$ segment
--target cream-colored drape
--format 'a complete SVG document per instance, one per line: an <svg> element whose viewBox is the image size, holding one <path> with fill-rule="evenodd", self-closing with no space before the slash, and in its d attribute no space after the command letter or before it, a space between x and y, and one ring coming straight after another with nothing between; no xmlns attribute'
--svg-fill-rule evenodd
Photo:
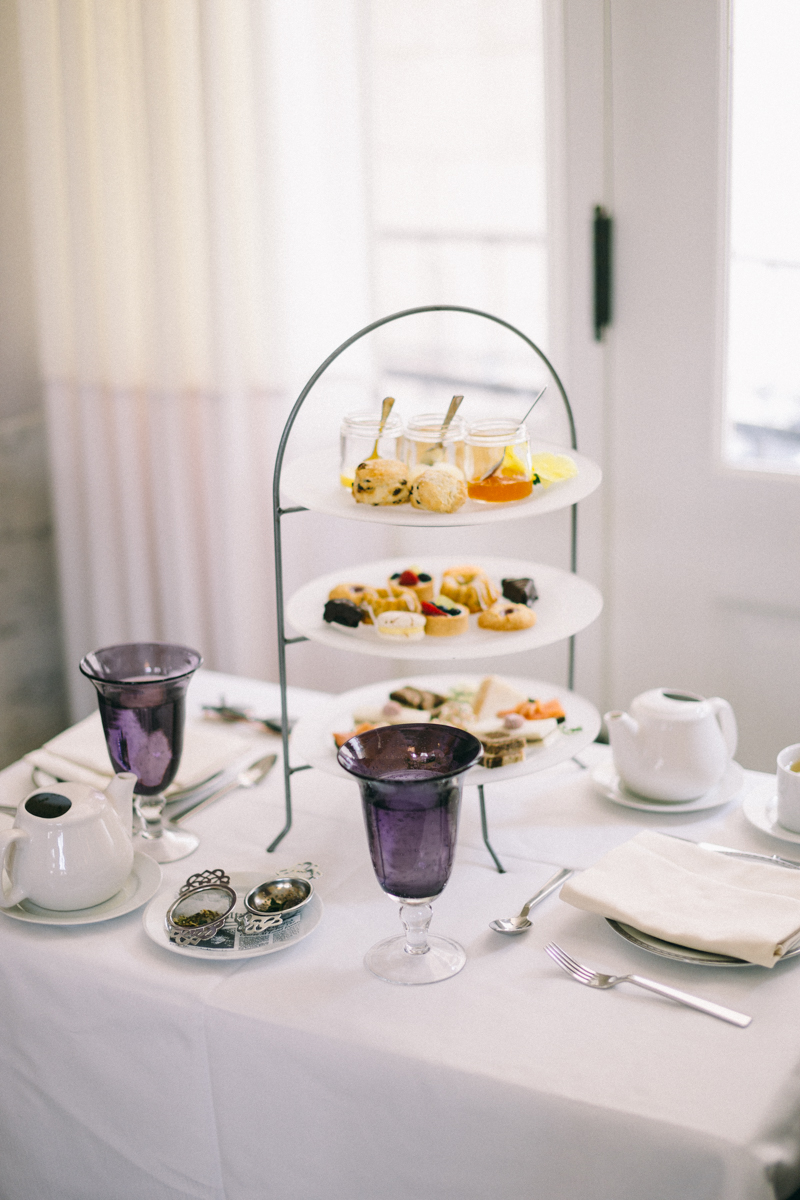
<svg viewBox="0 0 800 1200"><path fill-rule="evenodd" d="M33 239L35 249L42 373L51 451L68 672L76 711L83 705L73 665L86 650L116 641L153 638L185 641L202 649L208 666L268 678L274 665L270 490L274 450L289 402L315 366L336 344L368 319L356 0L19 0Z"/></svg>

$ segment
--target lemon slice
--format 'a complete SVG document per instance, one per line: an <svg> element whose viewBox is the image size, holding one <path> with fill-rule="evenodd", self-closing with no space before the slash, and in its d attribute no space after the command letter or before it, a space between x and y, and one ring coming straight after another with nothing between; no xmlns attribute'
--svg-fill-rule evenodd
<svg viewBox="0 0 800 1200"><path fill-rule="evenodd" d="M576 463L568 455L558 455L547 452L532 455L532 466L534 474L538 476L545 489L554 483L577 476L578 470Z"/></svg>
<svg viewBox="0 0 800 1200"><path fill-rule="evenodd" d="M532 476L526 466L514 452L510 446L505 448L503 461L499 469L498 473L506 476L514 476L528 479Z"/></svg>

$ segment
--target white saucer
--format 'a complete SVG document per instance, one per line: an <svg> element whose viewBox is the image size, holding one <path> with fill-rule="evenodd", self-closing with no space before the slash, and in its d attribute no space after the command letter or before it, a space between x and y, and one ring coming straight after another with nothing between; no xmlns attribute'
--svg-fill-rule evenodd
<svg viewBox="0 0 800 1200"><path fill-rule="evenodd" d="M800 834L784 828L777 822L777 797L774 780L770 780L768 784L754 790L745 798L742 808L743 813L750 824L778 840L794 843L800 843Z"/></svg>
<svg viewBox="0 0 800 1200"><path fill-rule="evenodd" d="M51 925L83 925L111 920L135 910L151 899L160 887L162 874L160 865L147 855L135 851L132 871L122 889L108 900L101 904L81 910L59 911L42 908L27 900L12 908L0 910L4 914L16 920Z"/></svg>
<svg viewBox="0 0 800 1200"><path fill-rule="evenodd" d="M171 941L166 926L166 913L178 893L178 887L169 887L154 898L143 914L143 924L146 933L156 944L176 954L212 961L239 961L280 951L302 940L314 930L321 920L323 908L321 900L316 890L310 900L297 914L280 925L250 939L251 945L246 948L240 947L240 934L236 933L233 947L179 945ZM232 912L244 912L244 895L268 877L264 869L256 872L230 872L230 884L237 893L237 902Z"/></svg>
<svg viewBox="0 0 800 1200"><path fill-rule="evenodd" d="M649 800L635 794L622 784L613 762L610 760L597 766L591 773L592 780L603 797L625 807L645 811L665 814L694 812L717 807L727 803L738 795L744 783L744 769L737 763L732 761L719 784L704 795L694 800L682 802Z"/></svg>

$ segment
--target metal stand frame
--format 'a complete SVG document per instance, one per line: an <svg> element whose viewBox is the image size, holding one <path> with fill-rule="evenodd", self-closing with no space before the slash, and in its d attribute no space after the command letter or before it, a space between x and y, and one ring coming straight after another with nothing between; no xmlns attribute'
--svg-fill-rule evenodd
<svg viewBox="0 0 800 1200"><path fill-rule="evenodd" d="M285 628L281 521L284 516L307 510L302 506L282 508L280 504L280 479L287 442L299 411L314 386L332 363L349 347L371 332L387 324L406 317L431 312L460 312L494 322L520 338L538 357L549 371L563 402L569 424L571 449L577 450L576 428L572 411L563 383L544 352L527 336L508 322L492 314L468 307L451 305L428 305L401 311L382 318L366 326L342 343L314 372L300 393L285 424L277 451L273 479L273 515L278 648L285 803L285 824L267 848L268 853L273 853L292 827L291 777L294 773L309 769L309 765L289 766L289 723L287 694L286 646L310 640L303 636L287 639ZM483 784L478 788L483 841L499 873L505 871L489 840ZM572 504L571 509L570 571L577 573L577 504ZM575 635L569 637L568 660L568 688L573 690L575 653Z"/></svg>

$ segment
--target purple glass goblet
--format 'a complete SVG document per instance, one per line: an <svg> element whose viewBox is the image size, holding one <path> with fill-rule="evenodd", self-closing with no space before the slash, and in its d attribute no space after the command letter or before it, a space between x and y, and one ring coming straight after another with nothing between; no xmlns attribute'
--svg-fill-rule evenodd
<svg viewBox="0 0 800 1200"><path fill-rule="evenodd" d="M381 942L371 948L364 959L368 969L385 981L411 985L435 982L451 977L463 967L466 957L462 947L451 939L427 934L431 915L430 901L443 891L451 872L455 850L463 774L479 760L482 752L480 742L468 732L444 725L408 724L377 728L351 738L339 749L338 762L359 781L371 859L379 884L390 897L401 904L400 915L407 933Z"/></svg>
<svg viewBox="0 0 800 1200"><path fill-rule="evenodd" d="M80 664L80 670L95 686L109 756L116 772L131 772L138 777L133 801L143 827L134 839L135 847L161 862L174 861L192 853L200 841L195 835L163 822L164 791L175 778L182 754L186 691L194 673L203 661L198 652L183 646L159 643L134 643L107 647L86 655Z"/></svg>

